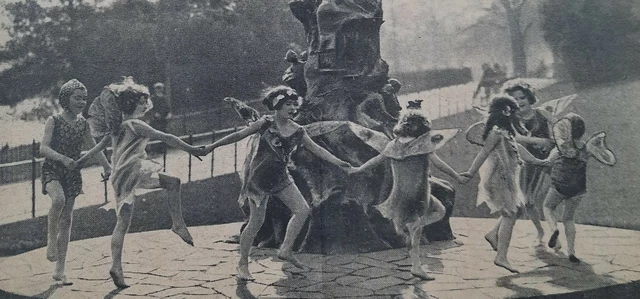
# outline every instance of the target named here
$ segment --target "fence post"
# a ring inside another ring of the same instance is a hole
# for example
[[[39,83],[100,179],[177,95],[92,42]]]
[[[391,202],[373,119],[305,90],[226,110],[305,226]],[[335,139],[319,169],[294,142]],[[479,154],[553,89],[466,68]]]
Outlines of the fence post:
[[[191,181],[192,163],[192,156],[193,155],[189,154],[188,159],[188,179],[189,183]],[[188,140],[188,144],[191,145],[193,144],[193,135],[191,134],[189,134]]]
[[[238,171],[237,166],[238,148],[238,144],[236,141],[234,144],[234,170],[236,174]],[[238,130],[238,126],[234,127],[234,132],[237,132]]]
[[[163,141],[162,145],[163,151],[163,172],[167,173],[166,172],[166,168],[167,152],[167,146]]]
[[[36,143],[35,139],[33,139],[32,146],[32,175],[31,179],[32,183],[32,218],[35,218],[35,213],[36,193],[35,187],[36,175]]]
[[[215,151],[214,149],[211,153],[211,163],[210,172],[210,176],[213,177],[214,169],[214,159]],[[212,131],[212,143],[216,141],[216,130]]]

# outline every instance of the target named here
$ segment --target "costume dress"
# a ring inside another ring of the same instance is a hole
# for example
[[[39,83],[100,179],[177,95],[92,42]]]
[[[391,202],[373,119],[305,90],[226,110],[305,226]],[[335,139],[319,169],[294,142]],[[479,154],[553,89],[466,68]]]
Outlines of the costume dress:
[[[496,134],[499,138],[499,140],[479,169],[480,182],[478,188],[477,206],[485,202],[490,209],[491,213],[502,212],[508,215],[516,215],[519,208],[523,206],[525,202],[524,195],[519,184],[520,165],[521,163],[517,149],[517,144],[512,136],[505,130],[494,126],[489,134]]]
[[[520,185],[525,195],[525,202],[535,203],[542,200],[545,196],[550,186],[550,171],[549,167],[541,166],[529,163],[521,166]],[[525,127],[530,133],[529,137],[535,137],[547,139],[551,139],[551,131],[549,127],[550,120],[539,109],[534,109],[534,116],[528,120],[524,120]],[[545,159],[549,156],[550,151],[539,145],[527,144],[525,147],[533,156],[539,159]]]
[[[86,131],[89,129],[86,119],[80,116],[76,119],[74,123],[70,123],[63,118],[62,115],[56,115],[52,117],[54,121],[54,127],[50,147],[55,151],[74,160],[79,160]],[[47,195],[46,186],[50,181],[55,180],[61,184],[64,194],[66,198],[75,197],[82,193],[82,180],[79,168],[71,170],[67,169],[62,162],[45,159],[42,168],[42,190],[43,194]]]
[[[138,134],[135,129],[136,125],[143,125],[142,121],[138,119],[130,119],[122,122],[119,130],[112,135],[113,148],[112,161],[113,172],[111,176],[112,184],[115,191],[118,212],[124,203],[133,204],[137,189],[151,189],[160,187],[157,173],[163,168],[160,164],[148,159],[145,149],[149,139]]]
[[[274,121],[270,117],[265,117],[265,122],[259,132],[259,140],[253,156],[245,170],[243,185],[240,193],[239,202],[242,206],[246,199],[250,199],[258,206],[264,202],[266,198],[277,193],[292,184],[293,180],[288,170],[291,153],[295,151],[300,144],[304,135],[304,128],[300,126],[292,135],[285,137],[281,135]]]
[[[582,144],[582,148],[575,147],[575,150],[564,153],[554,160],[551,170],[551,175],[552,185],[559,193],[568,198],[578,196],[586,193],[586,171],[587,161],[590,155],[585,144]]]
[[[376,206],[384,217],[393,220],[396,225],[403,225],[399,228],[403,228],[405,224],[413,222],[430,211],[432,200],[437,200],[431,193],[429,180],[429,165],[428,154],[434,151],[434,146],[431,140],[431,135],[427,133],[417,138],[405,143],[399,141],[397,138],[389,142],[386,147],[380,154],[390,159],[393,176],[393,184],[391,192],[388,198],[383,202]]]

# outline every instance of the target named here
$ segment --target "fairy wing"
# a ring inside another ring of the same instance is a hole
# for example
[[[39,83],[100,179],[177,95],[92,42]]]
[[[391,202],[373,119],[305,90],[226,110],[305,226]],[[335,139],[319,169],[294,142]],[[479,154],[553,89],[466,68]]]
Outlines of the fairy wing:
[[[577,94],[573,94],[563,97],[543,103],[536,108],[536,109],[544,111],[551,114],[554,118],[558,118],[567,112],[568,112],[568,108],[573,101],[573,100],[577,98]]]
[[[117,105],[115,93],[109,87],[105,87],[101,94],[96,98],[94,100],[90,106],[88,112],[89,117],[87,120],[90,126],[92,136],[95,138],[100,138],[110,134],[115,130],[116,130],[121,122],[122,118],[120,111]]]
[[[586,143],[586,147],[588,152],[592,155],[600,162],[604,164],[609,166],[613,166],[617,161],[615,156],[611,150],[607,146],[605,142],[606,134],[605,132],[599,132],[590,137]]]
[[[480,121],[473,124],[468,128],[466,129],[465,134],[465,138],[471,143],[475,145],[483,146],[484,142],[482,138],[485,128],[485,123],[484,121]]]
[[[245,103],[241,101],[231,97],[227,97],[222,100],[231,105],[234,110],[246,123],[250,123],[254,122],[258,120],[260,116],[259,112]]]
[[[575,157],[577,154],[577,150],[574,144],[572,137],[572,126],[571,122],[569,118],[562,118],[555,123],[552,130],[553,136],[554,141],[558,150],[561,155],[568,157]]]

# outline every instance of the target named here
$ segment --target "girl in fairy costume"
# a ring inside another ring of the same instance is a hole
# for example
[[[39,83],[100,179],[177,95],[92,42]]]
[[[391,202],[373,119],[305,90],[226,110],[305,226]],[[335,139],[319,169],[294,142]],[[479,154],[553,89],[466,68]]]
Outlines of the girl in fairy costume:
[[[576,233],[574,221],[574,215],[581,200],[586,193],[586,172],[587,162],[592,156],[602,163],[611,166],[615,164],[616,160],[614,155],[606,146],[604,141],[606,134],[602,132],[595,134],[585,142],[581,139],[585,132],[585,122],[578,114],[570,113],[554,124],[553,131],[556,146],[547,159],[551,164],[551,184],[544,202],[544,212],[550,228],[553,232],[548,243],[548,247],[555,248],[559,245],[558,241],[559,231],[557,227],[558,220],[555,211],[560,203],[564,201],[563,221],[566,237],[569,260],[574,263],[581,262],[575,255],[575,243]]]
[[[161,173],[162,165],[148,159],[145,150],[147,144],[150,139],[160,140],[171,146],[185,151],[197,157],[204,154],[204,149],[189,145],[177,137],[154,129],[140,119],[148,111],[152,108],[148,90],[145,86],[134,83],[132,77],[127,77],[122,83],[110,85],[91,105],[89,113],[92,117],[92,127],[95,137],[103,136],[102,140],[98,145],[88,152],[85,158],[103,150],[111,139],[113,148],[111,160],[113,165],[112,184],[115,191],[117,222],[112,236],[111,247],[113,261],[110,273],[115,285],[119,288],[127,288],[124,278],[122,266],[122,253],[125,235],[129,228],[138,189],[147,189],[162,188],[167,190],[169,199],[169,210],[172,221],[172,231],[178,235],[185,242],[193,246],[193,241],[184,221],[181,208],[181,182],[179,178]]]
[[[435,146],[432,142],[430,124],[426,117],[420,111],[420,101],[412,101],[408,110],[400,119],[393,131],[396,137],[390,141],[382,152],[359,167],[354,168],[350,173],[363,172],[386,161],[390,161],[393,175],[393,184],[391,193],[385,201],[377,206],[383,216],[393,221],[396,232],[406,238],[412,263],[411,274],[423,280],[431,280],[435,279],[427,274],[422,267],[420,256],[420,246],[422,231],[424,227],[443,218],[445,214],[445,208],[439,200],[431,195],[429,176],[431,162],[437,168],[462,183],[467,181],[436,155]]]
[[[351,167],[350,164],[339,159],[313,141],[306,132],[304,128],[294,122],[293,118],[297,115],[301,99],[293,89],[283,86],[279,86],[274,88],[266,90],[263,103],[268,109],[275,112],[273,116],[265,116],[250,124],[247,128],[229,135],[205,147],[207,154],[217,147],[237,142],[258,133],[259,139],[253,158],[249,163],[241,197],[238,201],[242,204],[248,199],[250,210],[249,222],[242,232],[240,239],[240,259],[237,266],[238,278],[244,280],[253,280],[248,268],[250,250],[254,240],[265,219],[268,198],[273,196],[278,198],[291,210],[293,215],[289,221],[283,242],[277,254],[278,258],[287,261],[300,268],[308,268],[294,256],[292,250],[294,242],[310,213],[310,208],[289,174],[287,166],[290,161],[290,155],[297,147],[302,146],[307,150],[325,161],[344,168]]]
[[[56,281],[60,281],[66,285],[70,284],[64,274],[66,258],[73,218],[73,209],[76,197],[82,193],[82,179],[78,160],[81,154],[82,146],[87,143],[95,147],[95,142],[91,136],[89,126],[86,119],[80,115],[86,105],[87,89],[80,81],[73,79],[62,85],[59,94],[59,104],[63,108],[63,112],[48,119],[45,126],[45,131],[40,149],[41,153],[45,158],[42,168],[42,193],[50,195],[52,202],[48,217],[48,229],[47,260],[56,261],[56,268],[53,277]],[[110,174],[111,168],[105,156],[101,153],[100,160],[107,178]]]

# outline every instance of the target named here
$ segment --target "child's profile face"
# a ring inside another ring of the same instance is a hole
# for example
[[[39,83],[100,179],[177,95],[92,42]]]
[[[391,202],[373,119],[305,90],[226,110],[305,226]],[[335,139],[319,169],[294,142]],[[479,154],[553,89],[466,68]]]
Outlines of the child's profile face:
[[[82,113],[87,103],[87,91],[83,89],[77,89],[75,90],[74,90],[69,99],[68,107],[67,109],[74,114],[78,114]]]
[[[510,94],[516,101],[518,105],[520,113],[527,113],[531,111],[532,109],[531,105],[527,96],[522,90],[515,90]]]
[[[132,115],[133,117],[138,118],[142,117],[148,111],[152,108],[152,104],[151,104],[149,99],[145,96],[141,96],[136,104],[136,107]]]

